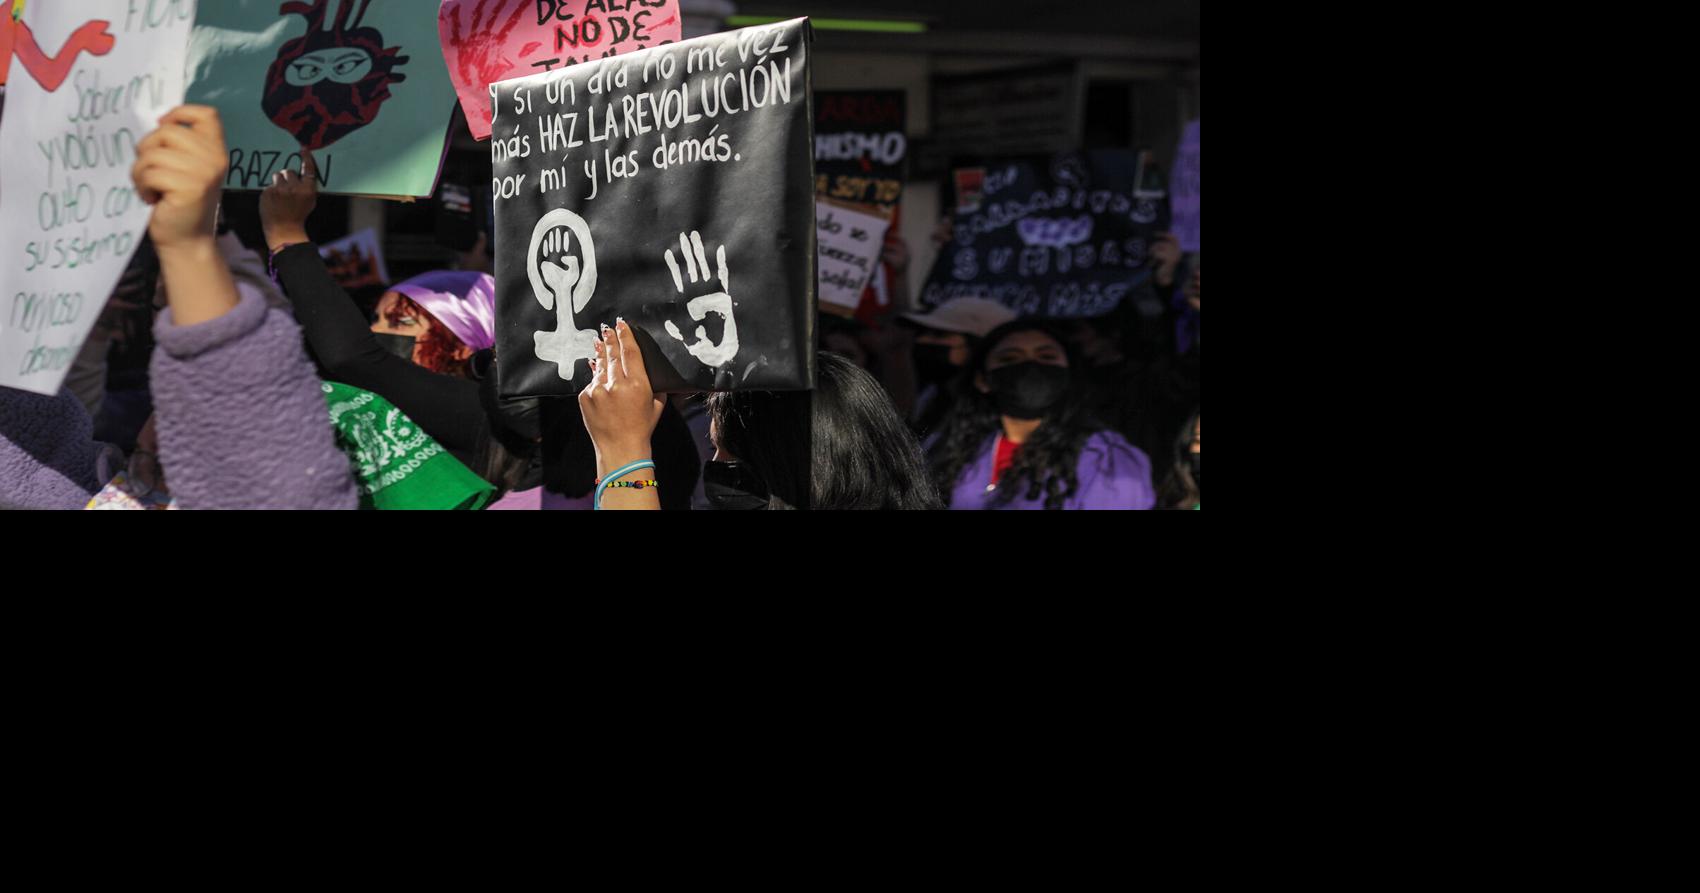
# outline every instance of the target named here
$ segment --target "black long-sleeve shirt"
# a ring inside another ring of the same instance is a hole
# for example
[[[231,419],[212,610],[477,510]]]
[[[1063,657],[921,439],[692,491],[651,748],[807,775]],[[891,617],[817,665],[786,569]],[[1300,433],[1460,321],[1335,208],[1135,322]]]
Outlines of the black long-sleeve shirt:
[[[369,324],[345,290],[331,276],[314,244],[304,243],[287,247],[273,258],[279,283],[294,307],[306,341],[325,372],[333,380],[376,393],[392,403],[460,460],[471,464],[491,432],[490,423],[480,399],[480,385],[477,381],[430,371],[383,349],[372,333]]]

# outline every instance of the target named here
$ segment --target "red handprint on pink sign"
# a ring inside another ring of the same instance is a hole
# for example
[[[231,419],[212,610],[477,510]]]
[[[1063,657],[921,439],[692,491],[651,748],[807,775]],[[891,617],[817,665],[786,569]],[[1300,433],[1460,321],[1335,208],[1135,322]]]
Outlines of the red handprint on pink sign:
[[[473,135],[480,140],[490,137],[492,116],[489,86],[500,81],[680,41],[683,23],[678,13],[678,0],[444,0],[439,11],[439,30],[445,58]]]

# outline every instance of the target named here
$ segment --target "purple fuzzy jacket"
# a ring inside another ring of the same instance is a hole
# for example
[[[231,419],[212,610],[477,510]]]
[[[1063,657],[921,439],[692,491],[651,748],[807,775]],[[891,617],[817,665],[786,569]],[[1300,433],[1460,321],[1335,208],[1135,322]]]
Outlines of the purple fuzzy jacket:
[[[239,306],[218,319],[191,326],[175,326],[168,308],[157,318],[154,332],[157,344],[150,369],[162,468],[172,495],[182,509],[356,509],[359,501],[348,458],[336,445],[321,384],[303,350],[298,326],[287,314],[268,308],[257,290],[239,284]],[[104,447],[92,440],[91,421],[81,405],[67,391],[50,398],[0,386],[0,509],[82,509],[108,478],[98,466]]]

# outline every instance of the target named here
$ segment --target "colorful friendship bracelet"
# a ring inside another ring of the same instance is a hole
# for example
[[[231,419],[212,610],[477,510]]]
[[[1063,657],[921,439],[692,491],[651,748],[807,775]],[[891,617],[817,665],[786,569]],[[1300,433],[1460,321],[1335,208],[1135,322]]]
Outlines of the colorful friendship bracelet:
[[[634,489],[643,489],[634,485],[640,482],[620,482],[618,479],[637,471],[648,469],[653,470],[655,466],[654,460],[641,460],[629,464],[611,473],[597,483],[594,495],[593,504],[593,510],[602,510],[601,504],[604,492],[610,487],[623,483]],[[648,487],[655,487],[655,481],[645,482]]]
[[[647,488],[653,489],[658,487],[657,481],[652,480],[646,481],[641,480],[637,481],[614,481],[609,484],[607,488],[628,488],[642,490]]]

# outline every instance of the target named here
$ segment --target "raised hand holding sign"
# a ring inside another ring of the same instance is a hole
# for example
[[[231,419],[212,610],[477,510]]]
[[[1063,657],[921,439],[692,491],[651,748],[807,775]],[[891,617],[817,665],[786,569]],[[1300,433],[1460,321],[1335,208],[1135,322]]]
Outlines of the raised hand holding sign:
[[[265,190],[281,169],[300,173],[305,152],[316,153],[320,193],[390,197],[425,197],[434,193],[457,98],[439,47],[434,10],[418,0],[208,0],[199,4],[129,3],[133,7],[173,6],[193,10],[195,33],[188,52],[189,100],[218,108],[225,124],[231,152],[226,190]]]

